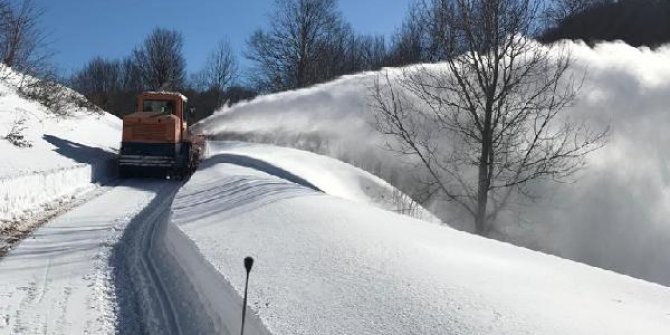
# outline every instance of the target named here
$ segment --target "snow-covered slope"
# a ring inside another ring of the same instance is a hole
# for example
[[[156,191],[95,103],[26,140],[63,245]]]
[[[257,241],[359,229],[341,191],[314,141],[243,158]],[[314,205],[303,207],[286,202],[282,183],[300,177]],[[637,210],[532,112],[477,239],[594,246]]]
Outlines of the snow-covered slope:
[[[316,191],[304,172],[316,156],[307,154],[302,156],[303,166],[250,165],[231,159],[227,150],[222,156],[214,151],[201,168],[178,193],[173,204],[173,224],[179,229],[168,228],[169,250],[181,261],[193,277],[199,277],[200,299],[209,301],[211,319],[216,329],[237,332],[239,311],[229,308],[239,304],[244,286],[243,257],[251,255],[257,260],[251,274],[249,305],[273,334],[650,334],[666,334],[670,326],[670,288],[454,230]],[[235,148],[236,155],[255,154],[265,149],[244,146]],[[195,267],[194,251],[216,270]],[[224,294],[229,284],[238,296]],[[207,287],[220,289],[208,292]],[[300,152],[291,152],[297,158]]]
[[[325,156],[285,147],[237,142],[218,142],[214,141],[208,143],[208,153],[216,157],[204,164],[210,164],[226,162],[256,168],[272,166],[284,171],[290,171],[303,181],[308,183],[316,189],[333,196],[375,206],[426,221],[438,223],[441,221],[415,202],[409,197],[378,177],[344,162]]]
[[[29,229],[25,225],[31,225],[33,218],[41,216],[46,210],[91,187],[92,183],[107,180],[113,172],[113,158],[120,142],[121,122],[118,118],[106,113],[73,106],[64,111],[68,115],[56,115],[40,104],[19,95],[16,86],[21,80],[21,76],[6,69],[0,69],[0,101],[0,169],[0,231]],[[5,137],[15,129],[31,146],[20,147],[11,143]],[[2,247],[4,233],[0,234],[0,250]]]
[[[538,193],[543,194],[544,199],[519,208],[500,219],[508,239],[520,244],[591,264],[670,285],[670,193],[670,176],[668,160],[670,156],[670,115],[667,111],[670,92],[670,47],[663,47],[653,51],[645,48],[636,49],[621,43],[603,43],[592,49],[582,44],[566,42],[572,54],[572,70],[580,78],[586,72],[586,77],[576,103],[567,113],[572,117],[587,120],[596,127],[610,124],[611,134],[607,147],[590,156],[587,169],[582,172],[577,183],[538,185]],[[206,133],[220,138],[270,143],[294,147],[328,155],[362,168],[382,178],[408,194],[412,195],[418,171],[407,156],[398,157],[384,149],[386,140],[375,131],[369,89],[378,73],[365,73],[339,79],[332,82],[305,89],[260,97],[250,102],[224,108],[198,125]],[[442,203],[426,205],[444,221],[457,227],[470,222],[461,217],[451,217],[456,213]]]

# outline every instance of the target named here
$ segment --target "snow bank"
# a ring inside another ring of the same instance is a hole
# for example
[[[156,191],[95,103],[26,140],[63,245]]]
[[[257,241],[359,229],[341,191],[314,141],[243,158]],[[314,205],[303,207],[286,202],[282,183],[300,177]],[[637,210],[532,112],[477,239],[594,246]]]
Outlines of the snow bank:
[[[585,119],[595,125],[611,125],[611,135],[608,146],[590,157],[588,167],[581,175],[578,183],[562,185],[539,185],[545,201],[524,206],[500,220],[505,224],[506,238],[518,244],[542,250],[587,263],[670,285],[670,223],[670,172],[668,165],[670,134],[670,114],[667,109],[670,86],[670,46],[654,50],[633,48],[622,43],[603,43],[592,49],[582,44],[569,42],[565,46],[572,51],[573,71],[580,74],[586,69],[585,81],[575,106],[568,111],[572,116]],[[384,150],[386,139],[378,134],[372,125],[374,118],[370,107],[369,88],[377,73],[365,73],[360,75],[346,76],[332,82],[305,89],[260,97],[250,102],[224,108],[198,125],[205,133],[218,138],[271,143],[299,148],[325,154],[353,164],[377,175],[410,195],[415,190],[417,171],[408,159]],[[467,225],[440,203],[428,207],[444,221],[457,226]]]
[[[239,304],[244,287],[243,257],[252,255],[256,260],[250,281],[249,306],[273,334],[652,334],[666,334],[670,326],[670,289],[662,286],[458,231],[318,192],[308,184],[304,186],[287,181],[285,176],[268,167],[253,169],[230,163],[219,163],[214,154],[191,179],[178,193],[173,204],[173,222],[195,245],[201,254],[237,293],[237,297],[210,291],[210,295]],[[212,307],[213,323],[232,318],[231,313],[240,313]],[[192,273],[211,274],[193,268]]]
[[[50,205],[59,200],[67,201],[70,197],[85,191],[91,187],[91,183],[107,181],[115,172],[116,167],[114,160],[110,159],[90,164],[77,164],[72,166],[43,171],[38,171],[13,177],[0,178],[0,199],[4,200],[0,205],[0,221],[17,221],[28,216],[38,216],[43,209],[40,205]]]
[[[208,155],[216,157],[205,164],[214,164],[214,161],[241,164],[248,167],[256,167],[260,165],[269,164],[283,171],[298,175],[315,188],[329,195],[379,207],[388,210],[430,222],[440,223],[441,221],[406,195],[379,177],[348,164],[329,157],[284,147],[236,142],[223,142],[209,141],[208,146]]]
[[[91,188],[94,183],[104,182],[114,175],[114,165],[113,160],[120,141],[121,121],[112,115],[71,105],[66,111],[65,115],[56,115],[50,112],[42,105],[19,95],[17,88],[22,76],[3,67],[0,72],[0,126],[0,177],[0,230],[23,230],[31,217],[38,216],[46,206],[57,206],[59,202],[67,199],[73,195]],[[30,147],[18,147],[5,138],[9,133],[18,130]]]

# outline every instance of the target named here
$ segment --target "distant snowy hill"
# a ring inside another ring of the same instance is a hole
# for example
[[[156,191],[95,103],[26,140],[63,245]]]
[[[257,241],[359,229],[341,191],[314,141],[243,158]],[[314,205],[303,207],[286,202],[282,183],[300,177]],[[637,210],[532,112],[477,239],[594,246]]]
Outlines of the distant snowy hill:
[[[114,167],[112,161],[120,143],[121,120],[109,114],[71,105],[64,110],[65,115],[57,115],[51,112],[44,106],[19,94],[17,87],[22,80],[30,80],[5,68],[0,69],[3,78],[0,82],[0,158],[0,232],[0,250],[3,246],[3,239],[8,231],[23,230],[33,223],[32,219],[44,214],[45,210],[52,209],[76,194],[89,189],[95,183],[109,179]],[[21,141],[13,141],[24,146],[13,145],[11,133],[17,133]]]
[[[567,42],[566,46],[572,53],[572,73],[585,79],[576,103],[567,112],[569,116],[603,126],[611,125],[611,135],[607,147],[590,156],[587,169],[579,175],[578,183],[558,185],[537,185],[538,191],[543,194],[545,200],[521,207],[501,218],[507,239],[515,243],[650,280],[670,285],[670,215],[670,173],[668,159],[670,155],[670,115],[668,111],[670,88],[670,47],[664,47],[654,51],[644,48],[637,49],[621,43],[603,43],[592,49],[582,44]],[[408,194],[413,194],[420,172],[412,164],[412,159],[406,156],[400,157],[385,150],[386,139],[374,130],[374,116],[371,109],[370,88],[378,73],[365,73],[341,78],[332,82],[304,89],[259,97],[250,102],[224,108],[196,126],[214,138],[278,144],[325,154],[362,168],[382,178]],[[459,217],[452,208],[442,203],[432,203],[425,206],[448,224],[464,227],[467,218]],[[388,69],[391,76],[398,74],[400,70]]]

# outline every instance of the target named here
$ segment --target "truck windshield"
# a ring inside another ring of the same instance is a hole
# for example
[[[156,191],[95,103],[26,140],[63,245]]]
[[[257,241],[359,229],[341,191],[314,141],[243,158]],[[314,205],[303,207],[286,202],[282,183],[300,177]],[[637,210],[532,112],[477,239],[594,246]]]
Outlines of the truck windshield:
[[[157,100],[144,100],[143,105],[143,112],[159,112],[167,114],[174,114],[174,105],[173,101]]]

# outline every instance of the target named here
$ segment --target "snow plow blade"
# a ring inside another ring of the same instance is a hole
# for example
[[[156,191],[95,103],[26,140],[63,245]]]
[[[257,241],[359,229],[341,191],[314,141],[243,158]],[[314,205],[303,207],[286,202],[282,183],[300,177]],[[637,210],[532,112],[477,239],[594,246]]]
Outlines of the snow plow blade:
[[[172,167],[175,163],[173,157],[159,156],[152,156],[130,155],[122,155],[119,160],[119,165],[122,166],[150,167]]]

